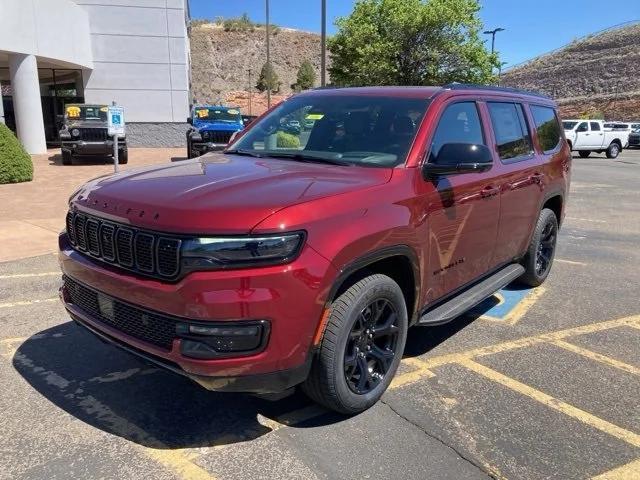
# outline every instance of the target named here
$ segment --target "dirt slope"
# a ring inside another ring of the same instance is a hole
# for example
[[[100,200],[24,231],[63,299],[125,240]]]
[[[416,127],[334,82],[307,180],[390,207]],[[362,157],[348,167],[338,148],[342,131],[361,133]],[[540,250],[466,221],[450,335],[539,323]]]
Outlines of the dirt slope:
[[[221,26],[214,24],[193,25],[191,32],[192,96],[199,103],[211,103],[215,102],[232,103],[241,107],[248,113],[249,94],[248,89],[252,86],[252,114],[261,113],[266,107],[266,95],[258,92],[255,88],[260,71],[266,59],[265,28],[257,27],[251,31],[225,31]],[[309,60],[315,67],[319,86],[320,48],[320,38],[318,34],[277,27],[271,38],[271,61],[282,85],[279,94],[273,96],[275,102],[292,93],[291,84],[295,83],[297,71],[302,61]],[[251,68],[251,80],[248,74]]]
[[[509,70],[503,74],[501,83],[505,85],[544,92],[554,97],[560,105],[564,117],[571,117],[589,112],[597,114],[602,113],[606,119],[633,120],[640,118],[640,23],[604,32],[573,43],[558,51],[538,57],[525,65]]]

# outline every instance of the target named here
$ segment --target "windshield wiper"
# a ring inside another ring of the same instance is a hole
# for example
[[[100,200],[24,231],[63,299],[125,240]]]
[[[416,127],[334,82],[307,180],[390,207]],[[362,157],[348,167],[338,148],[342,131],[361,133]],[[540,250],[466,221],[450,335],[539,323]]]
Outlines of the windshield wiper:
[[[248,156],[258,158],[262,158],[265,156],[258,153],[253,152],[249,150],[241,149],[237,149],[233,150],[227,150],[222,153],[227,154],[232,154],[244,156]]]
[[[272,158],[279,158],[290,159],[303,162],[314,163],[323,163],[340,166],[351,166],[355,165],[351,162],[342,160],[329,158],[310,155],[299,153],[272,153],[270,152],[264,155],[264,156]]]

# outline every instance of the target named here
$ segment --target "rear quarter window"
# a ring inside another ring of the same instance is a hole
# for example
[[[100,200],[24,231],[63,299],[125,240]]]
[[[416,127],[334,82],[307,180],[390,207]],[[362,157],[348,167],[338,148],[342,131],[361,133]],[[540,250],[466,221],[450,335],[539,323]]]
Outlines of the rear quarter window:
[[[554,150],[561,143],[561,127],[553,108],[533,105],[531,105],[530,108],[534,121],[538,139],[540,146],[544,152],[549,152]]]
[[[499,155],[501,160],[508,160],[525,159],[520,157],[527,157],[533,154],[533,148],[527,124],[524,115],[523,108],[521,104],[503,102],[488,102],[487,104],[496,140]]]

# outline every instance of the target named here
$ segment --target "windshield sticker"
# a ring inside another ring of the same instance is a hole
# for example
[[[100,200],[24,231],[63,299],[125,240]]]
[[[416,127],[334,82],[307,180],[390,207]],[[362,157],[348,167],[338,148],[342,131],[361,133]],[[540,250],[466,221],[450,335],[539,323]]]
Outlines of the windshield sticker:
[[[239,114],[239,111],[235,109],[230,109],[226,112],[229,114],[235,115]]]
[[[319,120],[323,118],[325,116],[322,114],[318,113],[314,113],[312,114],[308,114],[305,118],[308,120]]]
[[[198,109],[197,111],[196,109],[196,114],[198,117],[199,118],[207,118],[209,114],[209,113],[208,109]]]
[[[79,117],[81,112],[80,108],[76,106],[68,106],[66,110],[67,116],[71,118]]]

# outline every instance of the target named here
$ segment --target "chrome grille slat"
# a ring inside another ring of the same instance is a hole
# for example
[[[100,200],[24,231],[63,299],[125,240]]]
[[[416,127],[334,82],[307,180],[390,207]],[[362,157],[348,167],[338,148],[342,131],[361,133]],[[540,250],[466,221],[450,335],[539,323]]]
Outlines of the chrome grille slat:
[[[99,235],[98,237],[100,224],[96,219],[89,218],[86,223],[87,243],[87,248],[90,254],[96,256],[100,256]]]
[[[90,215],[71,210],[67,215],[66,221],[68,238],[73,248],[90,256],[131,271],[164,279],[174,279],[180,272],[180,247],[182,243],[180,239],[118,224]]]
[[[76,214],[74,218],[73,225],[74,223],[74,230],[76,237],[76,242],[79,249],[86,252],[87,247],[85,225],[86,227],[86,217],[80,214]]]
[[[138,269],[145,272],[154,272],[154,254],[153,250],[154,246],[154,237],[151,235],[143,233],[137,233],[135,237],[135,262]]]

